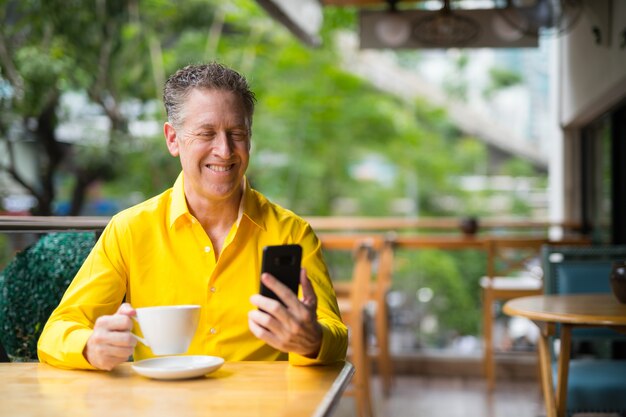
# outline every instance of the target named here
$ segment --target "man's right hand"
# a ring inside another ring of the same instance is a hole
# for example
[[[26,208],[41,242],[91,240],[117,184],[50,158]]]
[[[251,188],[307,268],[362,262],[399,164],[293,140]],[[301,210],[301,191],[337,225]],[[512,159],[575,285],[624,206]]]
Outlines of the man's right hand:
[[[96,320],[93,333],[89,338],[84,349],[83,354],[89,363],[98,369],[107,370],[111,370],[117,365],[128,360],[132,353],[137,341],[131,334],[133,326],[132,317],[136,316],[136,312],[129,303],[124,303],[119,308],[115,314],[102,316]]]

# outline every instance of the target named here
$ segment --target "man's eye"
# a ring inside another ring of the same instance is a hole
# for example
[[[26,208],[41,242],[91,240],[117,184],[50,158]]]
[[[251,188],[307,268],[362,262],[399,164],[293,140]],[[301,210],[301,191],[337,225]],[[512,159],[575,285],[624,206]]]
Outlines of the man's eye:
[[[247,134],[244,132],[231,132],[230,137],[235,141],[243,141],[247,139]]]

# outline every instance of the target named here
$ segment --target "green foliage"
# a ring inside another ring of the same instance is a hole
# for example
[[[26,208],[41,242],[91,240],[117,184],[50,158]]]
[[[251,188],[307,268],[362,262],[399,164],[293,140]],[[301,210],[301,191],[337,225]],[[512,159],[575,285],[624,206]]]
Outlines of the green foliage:
[[[93,233],[54,233],[43,236],[32,246],[19,253],[0,274],[0,339],[12,361],[25,361],[37,359],[36,348],[38,339],[48,318],[61,299],[64,292],[95,243],[95,239]]]
[[[481,142],[475,138],[463,137],[458,143],[455,151],[458,155],[457,161],[460,165],[460,169],[464,172],[468,173],[485,174],[488,166],[488,153],[487,148],[484,143]]]
[[[347,30],[356,32],[358,29],[357,9],[348,7],[324,7],[323,11],[324,13],[323,19],[324,23],[321,32],[324,44],[332,43],[333,39],[332,39],[338,30]]]
[[[489,85],[485,88],[484,95],[488,97],[492,96],[494,92],[517,85],[522,84],[524,80],[520,73],[504,68],[498,67],[494,67],[489,70],[490,80]]]
[[[452,331],[462,334],[477,334],[480,320],[480,301],[478,286],[479,278],[484,272],[485,264],[484,255],[475,251],[466,251],[456,254],[435,250],[423,250],[417,251],[399,250],[394,265],[394,288],[410,294],[416,294],[420,288],[430,288],[433,292],[433,298],[424,305],[422,310],[426,313],[435,315],[439,318],[440,334],[444,334]]]
[[[216,59],[245,73],[259,98],[253,131],[253,155],[248,175],[255,186],[271,198],[304,215],[330,215],[338,198],[357,199],[357,212],[364,214],[393,214],[385,201],[408,197],[417,202],[420,215],[447,214],[437,202],[438,196],[448,193],[459,195],[456,185],[446,179],[486,165],[478,148],[469,156],[467,141],[449,121],[444,110],[420,101],[409,103],[374,89],[369,83],[342,70],[334,41],[337,30],[356,29],[356,10],[348,8],[324,8],[323,47],[315,49],[305,47],[251,0],[238,0],[227,4],[211,0],[188,0],[176,4],[160,0],[143,1],[139,10],[131,2],[119,0],[88,9],[82,2],[54,0],[44,2],[34,1],[14,4],[27,19],[22,20],[33,36],[31,41],[17,47],[18,55],[24,55],[24,74],[39,74],[42,86],[54,85],[58,91],[86,91],[92,100],[111,98],[118,103],[130,99],[144,103],[160,96],[160,70],[166,76],[185,64]],[[91,178],[89,172],[97,172],[97,178],[108,182],[104,189],[112,198],[138,192],[147,197],[170,187],[180,168],[176,161],[168,155],[160,138],[136,138],[126,132],[122,123],[97,145],[80,144],[70,163],[63,165],[54,182],[72,188],[77,181],[68,181],[67,177]],[[381,161],[394,166],[392,181],[360,180],[352,172],[372,155],[379,155]],[[48,95],[31,81],[27,90],[36,92],[32,98],[41,100]],[[461,76],[467,66],[467,56],[461,53],[457,59],[457,71]],[[110,60],[103,62],[100,55],[107,44],[111,49]],[[210,30],[221,21],[224,27],[217,35]],[[162,121],[164,114],[160,104],[154,117]],[[49,13],[48,19],[40,19],[37,10]],[[70,190],[57,190],[59,195],[73,195]],[[19,27],[15,25],[4,28],[12,34]],[[126,175],[115,180],[122,171]]]
[[[511,207],[510,211],[512,216],[520,218],[527,218],[531,216],[532,212],[532,208],[527,201],[518,197],[513,197],[512,200]]]
[[[517,72],[502,68],[495,67],[490,69],[489,73],[492,81],[492,85],[497,88],[505,88],[522,83],[523,79],[522,75]]]
[[[463,101],[467,99],[468,86],[467,69],[469,62],[469,55],[464,51],[459,51],[454,59],[454,68],[451,73],[447,74],[443,84],[444,89],[450,97]]]
[[[63,72],[68,70],[72,65],[71,60],[63,56],[61,45],[55,44],[52,48],[45,50],[33,45],[22,48],[18,51],[15,57],[16,65],[29,88],[24,89],[24,97],[18,109],[30,115],[35,115],[43,111],[54,91],[62,88]]]
[[[529,161],[524,160],[520,158],[510,158],[502,164],[501,171],[501,175],[507,175],[513,177],[537,177],[538,175],[537,171]]]
[[[180,172],[181,168],[179,160],[168,153],[163,136],[142,138],[134,142],[132,146],[126,147],[123,152],[124,158],[124,180],[104,183],[104,191],[106,195],[119,196],[116,198],[123,198],[138,192],[142,199],[157,195],[173,185],[174,180]]]

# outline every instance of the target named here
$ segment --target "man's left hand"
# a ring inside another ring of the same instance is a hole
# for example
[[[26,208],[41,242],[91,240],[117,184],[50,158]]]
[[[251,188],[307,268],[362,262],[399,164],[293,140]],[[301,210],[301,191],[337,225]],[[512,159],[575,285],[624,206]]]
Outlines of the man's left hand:
[[[300,276],[303,298],[299,300],[296,294],[270,274],[264,273],[261,277],[262,282],[270,289],[283,301],[284,305],[277,301],[257,294],[253,295],[249,300],[260,310],[253,310],[248,313],[249,328],[254,335],[278,350],[295,353],[311,358],[317,357],[321,346],[322,338],[322,328],[318,322],[316,313],[317,305],[317,297],[303,267]]]

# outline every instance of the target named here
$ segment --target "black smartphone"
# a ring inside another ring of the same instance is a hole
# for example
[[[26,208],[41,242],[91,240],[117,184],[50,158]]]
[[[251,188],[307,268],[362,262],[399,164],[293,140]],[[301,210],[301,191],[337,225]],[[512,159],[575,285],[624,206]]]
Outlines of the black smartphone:
[[[263,250],[261,273],[269,273],[289,288],[297,295],[298,291],[299,281],[301,266],[302,249],[300,245],[296,244],[288,244],[286,245],[265,246]],[[260,294],[267,297],[272,298],[284,304],[274,292],[261,283]]]

